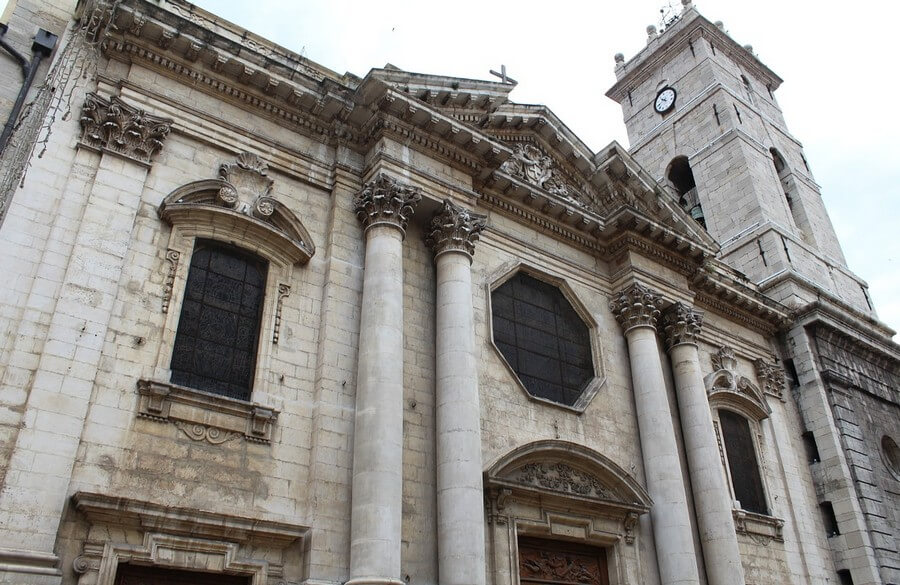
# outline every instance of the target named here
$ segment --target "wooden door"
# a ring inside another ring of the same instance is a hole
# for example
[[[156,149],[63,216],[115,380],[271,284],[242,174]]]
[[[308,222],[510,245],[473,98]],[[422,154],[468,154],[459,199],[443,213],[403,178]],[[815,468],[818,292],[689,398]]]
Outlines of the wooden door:
[[[241,576],[185,571],[125,564],[120,564],[117,570],[115,585],[249,585],[249,579]]]
[[[523,537],[518,540],[520,585],[609,585],[606,551],[601,548],[565,542]]]

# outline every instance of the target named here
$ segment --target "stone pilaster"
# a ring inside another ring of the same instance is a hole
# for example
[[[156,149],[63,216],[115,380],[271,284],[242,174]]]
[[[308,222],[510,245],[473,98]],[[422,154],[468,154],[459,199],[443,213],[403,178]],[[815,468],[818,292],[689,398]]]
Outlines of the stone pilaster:
[[[0,499],[0,562],[8,582],[58,582],[59,574],[54,548],[84,425],[109,329],[117,292],[133,235],[131,230],[140,205],[151,156],[161,148],[171,121],[136,110],[115,97],[116,108],[108,107],[98,118],[104,129],[98,131],[104,143],[94,149],[102,155],[83,155],[97,161],[93,180],[82,208],[81,218],[65,271],[60,281],[39,360],[24,407],[23,424],[17,436]],[[104,101],[96,96],[87,96],[81,117]],[[74,199],[80,196],[77,191],[65,195]],[[56,239],[47,246],[60,245]]]
[[[650,512],[662,585],[694,585],[700,582],[684,484],[658,344],[656,327],[662,302],[661,296],[639,284],[635,284],[614,296],[609,305],[624,331],[627,341],[646,482],[653,504]]]
[[[436,408],[438,543],[439,584],[444,585],[485,585],[485,545],[480,426],[480,411],[474,335],[474,314],[472,300],[471,260],[475,245],[485,225],[485,218],[445,200],[440,211],[432,219],[426,241],[436,256]]]
[[[383,174],[364,186],[355,200],[355,210],[365,229],[366,244],[360,329],[353,462],[349,585],[405,585],[400,576],[402,508],[403,390],[403,287],[402,243],[407,223],[421,197],[418,190],[402,184]]]
[[[709,585],[732,585],[745,583],[732,513],[731,501],[721,463],[710,409],[704,385],[696,340],[702,327],[703,315],[679,301],[667,309],[662,318],[666,346],[670,355],[688,466],[692,483],[693,497],[706,570]]]

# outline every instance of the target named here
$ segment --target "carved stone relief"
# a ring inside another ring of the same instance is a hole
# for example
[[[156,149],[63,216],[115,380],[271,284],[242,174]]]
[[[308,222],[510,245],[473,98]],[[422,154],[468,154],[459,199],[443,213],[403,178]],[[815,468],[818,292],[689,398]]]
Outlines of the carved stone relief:
[[[169,249],[166,252],[166,260],[169,264],[165,279],[162,303],[162,313],[168,312],[173,290],[174,282],[181,253],[177,250]]]
[[[89,148],[112,153],[143,163],[149,164],[152,158],[161,148],[171,129],[172,120],[151,115],[126,103],[116,95],[107,100],[94,93],[88,93],[81,112],[80,122],[82,129],[81,144]]]
[[[511,475],[510,479],[522,483],[554,491],[581,496],[598,498],[606,500],[619,500],[619,497],[594,476],[576,469],[563,462],[556,463],[537,462],[526,464]]]
[[[287,284],[282,283],[278,285],[278,295],[275,314],[272,342],[277,345],[280,337],[280,332],[282,317],[283,303],[285,298],[287,298],[290,294],[291,287]]]
[[[547,155],[539,148],[532,144],[516,144],[512,157],[503,163],[500,170],[556,195],[579,207],[588,207],[584,202],[583,196],[564,182],[561,173],[556,169],[551,157]]]

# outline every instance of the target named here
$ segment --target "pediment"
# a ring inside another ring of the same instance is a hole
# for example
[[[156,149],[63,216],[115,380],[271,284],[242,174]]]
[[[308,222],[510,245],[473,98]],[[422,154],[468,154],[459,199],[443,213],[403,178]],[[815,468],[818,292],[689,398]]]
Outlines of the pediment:
[[[584,446],[559,440],[545,440],[526,444],[503,456],[490,466],[485,473],[485,481],[487,485],[509,489],[514,493],[530,494],[545,497],[556,497],[568,500],[590,501],[640,511],[648,510],[652,503],[646,491],[635,479],[608,458]]]

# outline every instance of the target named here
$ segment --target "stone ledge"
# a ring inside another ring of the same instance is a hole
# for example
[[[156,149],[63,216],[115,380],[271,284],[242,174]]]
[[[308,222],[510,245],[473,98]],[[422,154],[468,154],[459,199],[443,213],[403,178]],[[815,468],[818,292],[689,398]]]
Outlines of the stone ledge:
[[[770,540],[784,543],[783,532],[784,520],[775,517],[749,512],[742,510],[733,510],[736,532],[740,534],[745,534],[749,536],[758,544],[767,545]]]
[[[271,443],[273,425],[279,413],[275,409],[245,401],[188,388],[165,382],[142,379],[137,382],[139,397],[138,416],[161,422],[171,422],[193,440],[204,440],[213,444],[219,444],[237,438],[259,443]]]

